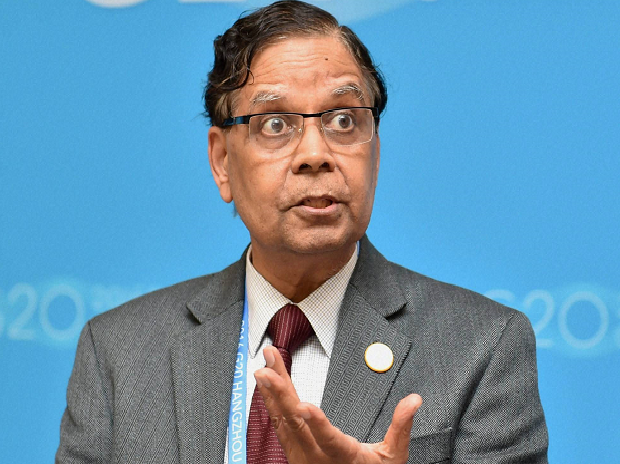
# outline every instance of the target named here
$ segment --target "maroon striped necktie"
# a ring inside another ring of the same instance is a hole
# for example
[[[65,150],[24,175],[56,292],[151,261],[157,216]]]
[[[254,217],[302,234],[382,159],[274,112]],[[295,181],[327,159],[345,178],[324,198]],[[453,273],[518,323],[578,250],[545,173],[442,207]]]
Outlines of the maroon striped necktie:
[[[285,454],[277,438],[262,397],[257,387],[254,391],[250,409],[247,433],[247,464],[288,464]],[[302,311],[295,304],[287,304],[276,313],[268,324],[267,332],[272,339],[273,346],[277,348],[284,361],[288,373],[290,376],[292,362],[291,353],[305,341],[314,332],[308,320]]]

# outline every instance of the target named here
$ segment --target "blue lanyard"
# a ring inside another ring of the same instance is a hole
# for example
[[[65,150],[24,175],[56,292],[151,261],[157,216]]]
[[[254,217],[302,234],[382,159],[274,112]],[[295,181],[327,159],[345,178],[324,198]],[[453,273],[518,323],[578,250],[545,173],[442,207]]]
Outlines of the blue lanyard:
[[[236,358],[229,414],[228,433],[228,463],[237,463],[246,464],[247,460],[246,443],[247,430],[246,411],[247,383],[247,364],[249,357],[249,331],[247,287],[245,293],[242,321]],[[359,242],[356,243],[356,251],[359,257]]]
[[[246,436],[247,432],[246,413],[247,379],[247,369],[249,338],[248,321],[248,310],[247,289],[244,301],[243,315],[235,364],[234,375],[231,398],[229,415],[228,436],[228,463],[246,463]]]

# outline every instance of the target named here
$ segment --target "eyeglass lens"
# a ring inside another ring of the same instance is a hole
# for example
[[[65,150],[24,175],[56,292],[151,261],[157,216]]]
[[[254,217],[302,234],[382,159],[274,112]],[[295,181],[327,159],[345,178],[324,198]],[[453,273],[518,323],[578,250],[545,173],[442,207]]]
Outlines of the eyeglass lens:
[[[322,132],[328,143],[341,146],[348,146],[366,143],[372,139],[374,132],[374,117],[371,109],[364,108],[345,108],[326,112],[321,115]],[[250,139],[255,143],[265,149],[274,150],[285,148],[293,140],[302,136],[304,125],[304,116],[297,114],[278,114],[253,115],[249,121],[249,127]]]

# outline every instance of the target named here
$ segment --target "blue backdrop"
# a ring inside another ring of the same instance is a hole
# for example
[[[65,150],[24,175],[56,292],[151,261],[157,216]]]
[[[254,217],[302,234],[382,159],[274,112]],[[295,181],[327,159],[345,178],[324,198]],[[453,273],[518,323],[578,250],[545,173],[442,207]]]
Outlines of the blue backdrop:
[[[559,463],[618,463],[620,352],[619,154],[620,150],[620,2],[610,1],[477,0],[327,0],[315,2],[358,31],[387,77],[390,100],[381,125],[382,163],[370,237],[388,258],[428,275],[485,293],[527,313],[537,332],[541,394],[550,432],[550,460]],[[207,127],[201,115],[201,89],[212,61],[212,42],[243,10],[266,4],[262,1],[152,0],[68,0],[64,1],[4,0],[0,8],[0,463],[50,463],[59,439],[59,425],[79,331],[87,319],[143,292],[220,269],[238,258],[248,240],[247,231],[218,195],[207,164]]]

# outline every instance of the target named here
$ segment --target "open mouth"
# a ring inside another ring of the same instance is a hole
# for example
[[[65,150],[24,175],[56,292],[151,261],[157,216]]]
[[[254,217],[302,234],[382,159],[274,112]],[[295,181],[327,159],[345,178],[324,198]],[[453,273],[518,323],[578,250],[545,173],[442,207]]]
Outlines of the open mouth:
[[[317,209],[324,209],[332,205],[334,202],[333,200],[326,198],[305,198],[301,203],[301,205],[306,206]]]

